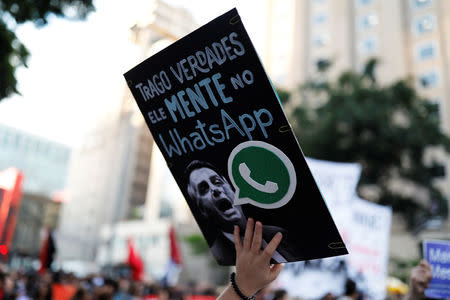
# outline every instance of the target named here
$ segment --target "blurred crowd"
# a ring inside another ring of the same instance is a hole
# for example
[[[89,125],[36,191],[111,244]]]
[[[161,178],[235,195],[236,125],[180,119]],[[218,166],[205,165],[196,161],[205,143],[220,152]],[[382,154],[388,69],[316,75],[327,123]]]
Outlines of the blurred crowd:
[[[165,287],[159,284],[134,281],[124,277],[115,279],[97,275],[92,275],[83,278],[77,277],[73,273],[56,272],[41,274],[37,272],[29,272],[14,271],[0,273],[0,300],[132,300],[142,299],[153,300],[209,300],[216,299],[224,287],[192,283],[185,285],[177,285],[173,287]],[[427,262],[423,262],[411,271],[410,293],[403,295],[398,295],[390,298],[408,300],[421,299],[424,291],[431,279]],[[343,295],[326,294],[321,300],[364,300],[364,295],[358,291],[357,285],[351,280],[347,280]],[[268,286],[257,292],[255,300],[291,300],[292,298],[285,290],[272,288]]]
[[[103,276],[96,275],[80,278],[71,273],[60,272],[40,274],[36,272],[28,272],[14,271],[0,274],[0,300],[127,300],[140,300],[144,299],[151,300],[215,300],[223,288],[210,285],[202,285],[193,283],[171,287],[165,287],[159,284],[134,281],[125,277],[114,279]],[[364,299],[364,295],[358,291],[356,284],[351,280],[347,280],[342,296],[327,294],[320,300],[359,300]],[[281,289],[273,289],[269,286],[257,292],[255,300],[288,300],[292,299],[286,291]],[[429,279],[424,277],[420,266],[411,271],[412,288],[422,285],[422,289],[417,292],[422,293]],[[399,295],[393,299],[401,299],[404,295]]]
[[[0,273],[0,300],[114,300],[157,299],[166,300],[173,299],[185,300],[189,299],[194,300],[200,300],[215,299],[217,290],[214,286],[199,285],[193,283],[185,286],[165,287],[158,284],[150,284],[131,280],[127,278],[112,279],[104,276],[96,275],[80,278],[71,273],[58,272],[54,273],[48,272],[42,275],[35,272],[26,272],[15,271],[7,273]]]

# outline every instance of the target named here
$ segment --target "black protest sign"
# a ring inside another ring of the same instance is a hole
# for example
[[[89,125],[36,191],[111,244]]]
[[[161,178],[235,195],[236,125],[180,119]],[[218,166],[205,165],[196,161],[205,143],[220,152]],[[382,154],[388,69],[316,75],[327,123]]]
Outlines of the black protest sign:
[[[278,232],[283,232],[283,239],[273,258],[273,262],[286,262],[319,258],[347,254],[345,247],[312,175],[271,84],[235,8],[191,33],[133,68],[124,75],[150,130],[206,239],[216,260],[223,265],[234,265],[235,257],[232,232],[234,225],[239,225],[243,234],[247,218],[251,217],[263,223],[263,246]]]

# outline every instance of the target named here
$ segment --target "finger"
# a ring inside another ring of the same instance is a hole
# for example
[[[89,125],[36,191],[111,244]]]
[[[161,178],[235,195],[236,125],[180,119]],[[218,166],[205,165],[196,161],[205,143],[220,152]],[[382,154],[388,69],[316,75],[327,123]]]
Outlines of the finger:
[[[273,255],[276,249],[280,243],[282,238],[282,235],[279,231],[272,239],[268,245],[266,247],[263,252],[266,258],[266,259],[270,261],[270,259]]]
[[[430,267],[429,263],[425,260],[421,260],[419,264],[420,267],[424,269],[430,269]]]
[[[246,229],[244,237],[243,249],[245,249],[249,250],[251,246],[251,243],[253,235],[253,228],[254,222],[252,218],[249,218],[247,222]]]
[[[235,225],[234,228],[234,235],[235,249],[238,254],[240,252],[242,248],[242,244],[239,232],[239,226]]]
[[[419,283],[417,286],[417,291],[422,294],[425,290],[426,288],[426,284],[424,283]]]
[[[273,265],[270,271],[271,275],[271,276],[273,279],[277,278],[280,273],[282,270],[284,266],[284,264],[276,264],[274,265]]]
[[[418,278],[420,279],[416,279],[416,281],[415,281],[417,285],[423,286],[427,284],[427,280],[426,280],[423,278]]]
[[[259,222],[256,222],[254,231],[253,235],[253,239],[251,249],[253,252],[257,253],[259,252],[261,248],[262,238],[262,223],[258,221]]]

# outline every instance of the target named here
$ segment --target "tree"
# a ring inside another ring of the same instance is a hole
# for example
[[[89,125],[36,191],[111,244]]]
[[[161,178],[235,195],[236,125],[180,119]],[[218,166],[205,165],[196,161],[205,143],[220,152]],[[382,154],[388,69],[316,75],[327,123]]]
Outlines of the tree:
[[[440,162],[436,159],[430,162],[425,161],[425,153],[436,152],[448,153],[450,149],[450,138],[441,131],[438,105],[420,97],[416,92],[410,80],[400,80],[386,86],[380,86],[375,79],[376,60],[371,59],[361,74],[350,71],[344,72],[333,82],[325,80],[326,76],[322,71],[319,79],[310,81],[301,88],[302,105],[294,108],[291,114],[294,130],[306,155],[320,159],[342,162],[359,162],[362,167],[362,173],[357,192],[365,198],[381,204],[391,205],[395,211],[402,213],[411,229],[432,216],[441,216],[446,217],[448,212],[447,201],[439,189],[435,186],[436,170],[440,170]]]
[[[17,37],[14,31],[17,26],[26,22],[32,22],[38,27],[47,25],[49,15],[54,15],[74,19],[82,19],[95,9],[91,0],[2,0],[0,3],[0,95],[0,101],[5,98],[15,93],[19,93],[17,89],[17,80],[15,74],[16,69],[21,66],[27,67],[27,60],[30,54],[26,48]]]

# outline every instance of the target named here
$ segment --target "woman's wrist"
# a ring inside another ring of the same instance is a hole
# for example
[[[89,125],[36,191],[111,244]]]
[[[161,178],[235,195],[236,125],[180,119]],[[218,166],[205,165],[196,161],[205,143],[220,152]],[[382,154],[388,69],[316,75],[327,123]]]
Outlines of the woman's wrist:
[[[249,281],[247,280],[242,280],[242,278],[237,274],[235,274],[234,280],[236,285],[239,290],[245,297],[250,298],[254,296],[257,293],[259,289],[256,289],[251,287],[244,283]]]

